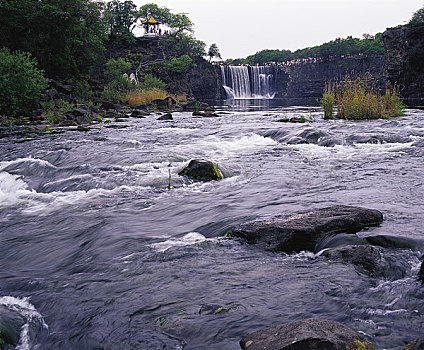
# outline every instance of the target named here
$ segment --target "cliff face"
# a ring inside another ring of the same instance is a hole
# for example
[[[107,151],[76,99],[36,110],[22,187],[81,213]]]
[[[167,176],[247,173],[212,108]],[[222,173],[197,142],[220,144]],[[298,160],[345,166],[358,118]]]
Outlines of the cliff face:
[[[349,74],[357,74],[362,75],[369,73],[374,83],[381,88],[385,86],[386,79],[384,65],[384,56],[369,57],[363,56],[356,56],[358,57],[339,58],[318,63],[312,63],[295,65],[284,68],[289,76],[289,81],[286,90],[281,93],[278,97],[296,98],[316,98],[321,97],[327,82],[337,80]]]
[[[383,38],[386,50],[385,61],[388,81],[399,88],[400,92],[403,97],[412,99],[419,98],[424,98],[424,72],[422,59],[414,61],[411,56],[415,47],[419,46],[422,38],[415,36],[407,26],[400,26],[387,29],[383,34]]]

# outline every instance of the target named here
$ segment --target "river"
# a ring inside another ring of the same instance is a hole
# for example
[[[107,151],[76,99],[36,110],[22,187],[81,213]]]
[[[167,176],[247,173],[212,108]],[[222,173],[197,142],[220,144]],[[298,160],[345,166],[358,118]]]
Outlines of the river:
[[[421,257],[424,252],[424,192],[423,188],[424,130],[424,110],[408,109],[404,116],[387,120],[360,121],[324,120],[319,107],[285,106],[277,102],[236,102],[237,106],[220,108],[221,118],[197,118],[188,113],[174,113],[174,122],[157,121],[154,114],[144,119],[128,119],[112,128],[98,127],[89,132],[68,131],[61,134],[12,134],[0,139],[0,305],[17,310],[25,317],[26,323],[22,329],[19,349],[197,349],[236,350],[242,336],[262,328],[299,319],[318,317],[337,321],[366,334],[379,349],[402,349],[404,345],[423,334],[424,320],[424,289],[417,280]],[[328,260],[319,254],[304,252],[290,255],[265,251],[224,237],[233,225],[275,216],[284,216],[335,204],[354,205],[381,210],[385,218],[382,225],[360,232],[358,236],[386,235],[407,237],[417,243],[410,249],[396,249],[392,251],[406,271],[404,277],[372,278],[357,271],[352,265]],[[226,178],[221,181],[205,183],[190,181],[176,174],[193,157],[215,161]],[[281,123],[276,120],[295,116],[315,120],[307,123]],[[223,308],[221,312],[206,312],[210,305]],[[170,170],[172,189],[167,191]]]

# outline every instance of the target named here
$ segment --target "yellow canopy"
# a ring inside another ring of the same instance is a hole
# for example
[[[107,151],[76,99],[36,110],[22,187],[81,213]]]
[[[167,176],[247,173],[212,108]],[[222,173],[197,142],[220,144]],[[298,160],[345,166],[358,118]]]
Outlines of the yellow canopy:
[[[143,21],[142,20],[142,24],[160,24],[163,23],[155,19],[153,15],[150,15],[149,18]]]

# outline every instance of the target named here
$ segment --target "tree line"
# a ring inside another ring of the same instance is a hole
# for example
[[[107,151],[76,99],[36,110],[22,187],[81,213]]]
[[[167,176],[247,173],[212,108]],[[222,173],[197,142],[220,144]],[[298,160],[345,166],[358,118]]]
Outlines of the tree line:
[[[349,36],[346,38],[338,38],[334,40],[317,46],[300,49],[295,51],[285,50],[263,50],[256,53],[245,58],[232,60],[231,59],[226,61],[234,64],[258,64],[262,65],[268,62],[284,62],[296,59],[301,59],[311,57],[319,58],[317,57],[325,58],[333,56],[347,55],[349,56],[361,54],[368,55],[379,55],[384,54],[384,46],[382,38],[382,33],[379,33],[374,36],[368,34],[364,34],[362,39],[356,38]]]

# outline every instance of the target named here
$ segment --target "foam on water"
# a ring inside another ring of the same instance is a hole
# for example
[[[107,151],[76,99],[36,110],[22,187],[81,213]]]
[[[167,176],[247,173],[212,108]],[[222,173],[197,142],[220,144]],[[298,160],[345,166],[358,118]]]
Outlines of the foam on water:
[[[44,167],[51,168],[55,168],[55,166],[47,161],[45,160],[40,159],[36,158],[27,157],[23,158],[19,158],[11,161],[6,161],[0,162],[0,171],[2,171],[8,167],[11,166],[15,166],[19,164],[25,164],[26,166],[37,165]]]
[[[230,139],[224,139],[214,136],[210,136],[194,144],[177,146],[176,149],[178,153],[180,151],[186,153],[188,150],[190,153],[194,152],[217,157],[230,156],[237,154],[261,150],[278,145],[278,142],[270,138],[253,133],[252,134],[229,138]]]
[[[4,296],[0,298],[0,305],[4,306],[10,310],[17,312],[21,315],[26,319],[26,323],[22,327],[20,335],[20,342],[16,349],[17,350],[27,350],[31,349],[30,342],[30,324],[34,323],[38,323],[44,328],[48,330],[48,326],[45,322],[41,314],[36,310],[35,306],[30,303],[28,297],[21,298],[17,298],[10,296]]]
[[[171,238],[163,242],[155,243],[150,245],[152,248],[159,252],[164,252],[173,247],[180,247],[192,245],[197,244],[203,242],[207,240],[207,238],[199,233],[195,232],[191,232],[187,234],[180,238]]]

